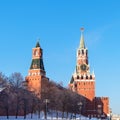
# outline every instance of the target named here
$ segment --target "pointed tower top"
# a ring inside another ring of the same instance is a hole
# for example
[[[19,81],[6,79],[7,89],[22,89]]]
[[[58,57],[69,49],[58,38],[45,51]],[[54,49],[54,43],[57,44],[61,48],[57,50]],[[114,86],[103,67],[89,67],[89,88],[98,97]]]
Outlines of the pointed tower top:
[[[38,39],[36,44],[36,48],[39,47],[40,47],[39,40],[41,39]]]
[[[81,29],[80,27],[81,32],[85,31],[84,30],[83,26]]]
[[[82,50],[82,48],[85,49],[84,36],[83,37],[84,28],[79,29],[81,30],[81,35],[80,42],[80,46],[79,46]]]

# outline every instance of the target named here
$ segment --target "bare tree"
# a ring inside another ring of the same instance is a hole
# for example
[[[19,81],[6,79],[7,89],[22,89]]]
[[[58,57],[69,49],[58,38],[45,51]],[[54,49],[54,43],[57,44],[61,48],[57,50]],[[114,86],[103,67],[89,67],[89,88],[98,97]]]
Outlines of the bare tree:
[[[34,94],[32,94],[27,98],[30,98],[29,102],[30,100],[30,108],[31,112],[30,110],[31,114],[31,120],[33,116],[33,112],[34,114],[37,110],[37,107],[41,108],[38,106],[40,105],[36,103],[39,101],[40,102],[39,98],[36,98],[38,97]]]
[[[0,88],[6,87],[7,85],[7,78],[1,71],[0,73]]]
[[[16,88],[18,88],[22,87],[22,84],[23,80],[24,80],[22,75],[20,74],[22,73],[16,72],[15,72],[11,74],[9,78],[9,81],[12,86]]]
[[[20,91],[22,87],[23,78],[21,74],[21,73],[14,72],[16,73],[12,73],[8,79],[9,79],[10,86],[14,89],[15,97],[14,95],[15,99],[14,98],[15,102],[14,104],[16,104],[16,115],[15,113],[16,117],[17,118],[19,111],[20,104],[21,100],[21,95]]]
[[[6,117],[9,118],[10,113],[13,106],[12,103],[13,93],[11,88],[9,87],[8,87],[2,91],[0,95],[0,101],[1,105],[0,108],[2,108],[2,110],[0,110],[1,111],[3,115],[4,115],[8,116]],[[11,107],[11,105],[12,105],[12,106]],[[4,113],[5,113],[6,114],[4,114]]]
[[[9,88],[7,82],[7,78],[1,71],[0,73],[0,113],[1,111],[4,115],[3,111],[6,113],[7,118],[9,118],[9,101],[8,101],[10,96],[9,93]],[[5,89],[6,89],[6,90],[5,91]],[[6,111],[4,111],[4,110],[5,110]]]

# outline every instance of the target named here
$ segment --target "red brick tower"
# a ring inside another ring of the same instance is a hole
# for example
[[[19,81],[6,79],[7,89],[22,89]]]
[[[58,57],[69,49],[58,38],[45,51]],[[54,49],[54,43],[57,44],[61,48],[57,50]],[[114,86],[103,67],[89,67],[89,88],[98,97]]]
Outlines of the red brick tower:
[[[28,72],[28,76],[25,78],[27,83],[27,86],[30,91],[34,91],[36,94],[40,95],[41,93],[42,84],[44,81],[48,81],[48,78],[46,78],[46,73],[44,68],[43,59],[43,51],[40,46],[39,42],[37,42],[36,47],[32,49],[32,60],[30,68]]]
[[[90,69],[90,68],[88,60],[88,51],[86,47],[85,46],[84,38],[83,33],[83,28],[81,28],[81,34],[80,43],[79,47],[77,51],[77,57],[76,68],[74,74],[72,76],[71,80],[69,84],[69,88],[73,91],[76,92],[81,95],[85,98],[86,98],[86,104],[84,110],[84,114],[90,117],[105,117],[109,116],[109,98],[107,97],[95,97],[95,76],[93,71],[91,74]]]
[[[84,38],[83,33],[83,29],[80,31],[82,31],[81,35],[79,49],[78,47],[77,54],[77,58],[76,69],[73,75],[72,76],[71,80],[69,85],[72,90],[77,92],[79,94],[85,97],[91,101],[94,99],[95,95],[95,76],[93,72],[91,75],[90,70],[90,69],[88,61],[88,51],[86,47],[85,46]]]

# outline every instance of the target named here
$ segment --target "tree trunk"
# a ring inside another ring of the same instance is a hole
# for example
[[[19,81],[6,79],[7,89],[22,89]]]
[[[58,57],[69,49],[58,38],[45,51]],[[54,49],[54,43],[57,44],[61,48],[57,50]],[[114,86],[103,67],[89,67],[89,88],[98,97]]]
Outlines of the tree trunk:
[[[46,120],[47,118],[47,114],[45,109],[44,114]]]
[[[38,113],[38,118],[40,118],[40,108],[39,106]]]
[[[67,112],[67,120],[68,118],[68,110]]]
[[[17,101],[16,113],[16,118],[17,120],[18,112],[18,103]]]
[[[10,109],[6,108],[7,119],[9,119],[9,110]]]
[[[26,119],[26,114],[27,104],[26,106],[27,102],[28,101],[24,100],[24,119]]]
[[[31,112],[31,120],[33,117],[33,112]]]
[[[56,109],[56,117],[58,120],[58,111]]]
[[[64,117],[64,110],[62,113],[62,120]]]
[[[33,114],[34,108],[32,104],[31,115],[31,120],[33,118]]]

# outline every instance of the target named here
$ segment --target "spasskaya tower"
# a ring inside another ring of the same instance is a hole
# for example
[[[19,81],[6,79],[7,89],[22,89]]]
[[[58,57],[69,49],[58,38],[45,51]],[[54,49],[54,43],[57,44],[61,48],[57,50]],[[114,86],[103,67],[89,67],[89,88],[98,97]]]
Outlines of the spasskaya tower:
[[[84,30],[85,29],[81,28],[81,34],[80,43],[78,49],[77,48],[77,53],[76,58],[77,56],[76,67],[75,72],[73,74],[69,84],[69,88],[73,91],[84,97],[86,100],[86,104],[84,110],[84,114],[88,116],[89,117],[99,117],[103,118],[109,116],[109,98],[107,97],[96,97],[95,94],[95,76],[94,72],[91,73],[89,64],[88,59],[88,50],[85,45],[83,32]],[[98,110],[99,112],[101,109],[101,116],[99,116]]]
[[[72,90],[85,97],[92,101],[95,96],[95,78],[94,71],[91,75],[90,70],[90,68],[88,60],[88,50],[85,46],[83,31],[85,29],[81,28],[81,33],[80,44],[77,51],[77,56],[76,69],[72,76],[71,80],[69,85],[71,89]]]

